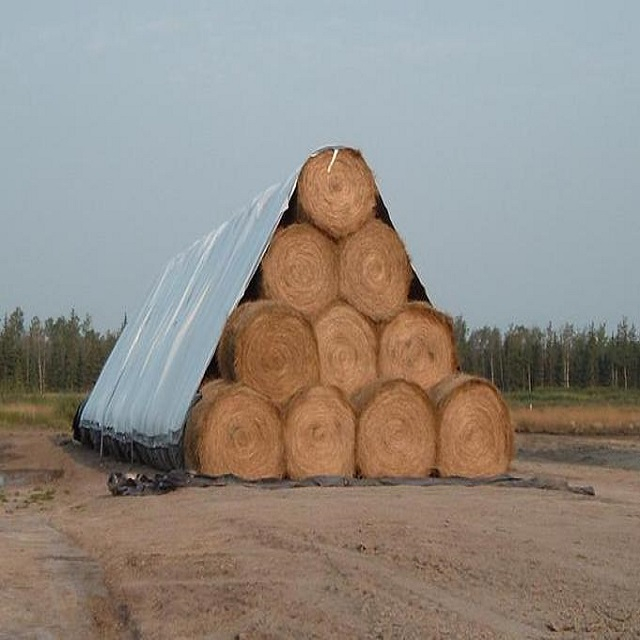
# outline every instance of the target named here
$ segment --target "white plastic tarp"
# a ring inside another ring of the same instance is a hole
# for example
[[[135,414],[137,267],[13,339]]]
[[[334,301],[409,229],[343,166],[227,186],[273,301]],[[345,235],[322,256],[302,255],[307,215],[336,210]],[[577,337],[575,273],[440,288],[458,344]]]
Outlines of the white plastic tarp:
[[[294,190],[297,178],[297,171],[285,182],[267,189],[248,206],[211,233],[195,242],[191,247],[173,258],[167,265],[136,318],[125,327],[106,363],[81,413],[82,426],[149,446],[177,445],[188,410],[214,352],[227,319],[244,293],[258,266]]]

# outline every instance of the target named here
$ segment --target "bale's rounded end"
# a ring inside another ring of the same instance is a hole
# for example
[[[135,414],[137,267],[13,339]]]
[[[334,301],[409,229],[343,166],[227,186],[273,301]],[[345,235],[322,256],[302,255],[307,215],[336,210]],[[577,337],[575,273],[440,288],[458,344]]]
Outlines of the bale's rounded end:
[[[426,390],[457,370],[458,364],[453,324],[450,317],[423,302],[412,302],[405,305],[400,312],[385,325],[381,334],[379,349],[379,369],[381,377],[394,378],[401,378],[417,384]]]
[[[297,223],[278,230],[272,240],[270,246],[261,263],[263,295],[267,298],[286,303],[308,317],[314,317],[338,297],[338,265],[337,246],[330,238],[310,224]]]
[[[374,217],[376,204],[377,190],[372,172],[359,151],[345,147],[344,149],[327,149],[311,156],[302,167],[297,184],[297,202],[299,219],[308,220],[334,238],[340,238],[356,231],[368,220]]]
[[[339,285],[341,297],[367,316],[376,321],[386,320],[394,316],[407,301],[412,277],[408,256],[402,242],[394,230],[379,220],[372,220],[366,224],[357,232],[342,241],[340,245],[339,278]]]
[[[246,479],[283,477],[285,468],[281,417],[275,406],[259,393],[242,384],[227,383],[219,386],[201,401],[202,406],[192,418],[198,422],[190,442],[191,457],[200,473],[212,475],[233,474]]]
[[[426,393],[417,385],[401,380],[378,381],[363,391],[354,401],[359,410],[356,441],[356,463],[359,473],[365,477],[401,476],[414,477],[429,476],[435,464],[437,421],[436,411]]]
[[[354,476],[355,467],[355,415],[352,408],[337,387],[314,386],[301,391],[292,398],[284,413],[284,436],[286,465],[288,477],[296,479],[320,475]]]
[[[315,321],[314,330],[318,346],[320,373],[320,381],[326,385],[333,385],[341,389],[348,397],[354,394],[375,380],[377,375],[377,338],[375,329],[371,322],[353,307],[340,301],[327,308]]]
[[[443,380],[428,392],[437,407],[439,419],[437,468],[441,476],[479,477],[497,475],[507,472],[513,456],[514,432],[508,408],[497,389],[486,379],[463,374],[455,374]]]

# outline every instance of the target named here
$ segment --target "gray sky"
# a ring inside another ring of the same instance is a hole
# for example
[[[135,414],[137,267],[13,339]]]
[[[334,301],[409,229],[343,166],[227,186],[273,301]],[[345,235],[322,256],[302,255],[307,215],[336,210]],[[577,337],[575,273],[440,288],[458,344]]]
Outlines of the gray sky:
[[[154,2],[0,2],[0,315],[21,305],[28,318],[90,313],[98,330],[117,329],[125,312],[134,315],[166,262],[273,183],[284,180],[314,149],[333,142],[360,147],[375,173],[384,199],[435,305],[454,315],[462,314],[472,327],[490,325],[606,322],[611,330],[623,316],[640,325],[640,2],[625,2],[285,2]]]

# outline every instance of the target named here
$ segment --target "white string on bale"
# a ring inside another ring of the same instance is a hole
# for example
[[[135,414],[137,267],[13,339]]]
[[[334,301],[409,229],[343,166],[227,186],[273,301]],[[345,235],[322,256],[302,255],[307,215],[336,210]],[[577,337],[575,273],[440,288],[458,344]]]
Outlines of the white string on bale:
[[[327,149],[310,157],[301,169],[297,185],[297,197],[298,219],[302,221],[309,221],[334,238],[340,238],[356,231],[368,220],[372,219],[375,214],[377,191],[373,174],[359,151],[352,149]]]

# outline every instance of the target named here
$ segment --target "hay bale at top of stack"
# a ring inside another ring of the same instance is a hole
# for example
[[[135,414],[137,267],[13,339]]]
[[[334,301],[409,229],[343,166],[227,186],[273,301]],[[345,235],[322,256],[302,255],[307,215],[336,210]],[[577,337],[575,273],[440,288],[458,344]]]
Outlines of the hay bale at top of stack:
[[[514,435],[509,410],[497,389],[486,379],[465,374],[453,374],[429,390],[429,395],[436,406],[439,416],[437,468],[441,476],[458,476],[471,477],[490,476],[507,472],[513,455]]]
[[[360,230],[340,242],[339,284],[340,296],[374,321],[387,320],[395,315],[408,300],[412,275],[409,260],[404,245],[395,231],[380,220],[373,220],[366,223]]]
[[[415,477],[428,476],[435,465],[436,454],[437,415],[431,400],[419,386],[402,380],[379,380],[359,394],[354,400],[358,413],[356,441],[356,468],[363,477],[382,477],[386,476]]]
[[[213,475],[232,474],[248,479],[271,477],[280,478],[284,475],[284,450],[281,418],[278,409],[263,396],[245,385],[237,383],[222,382],[209,388],[203,398],[192,410],[186,429],[184,446],[186,467],[196,469],[201,473]]]
[[[377,194],[377,190],[372,173],[359,151],[347,148],[341,149],[328,149],[311,156],[302,167],[297,184],[297,211],[299,220],[308,220],[334,238],[341,238],[358,230],[368,220],[374,217]]]
[[[294,479],[323,475],[353,476],[355,461],[355,433],[356,423],[354,411],[337,387],[314,386],[298,392],[289,402],[284,413],[284,436],[286,465],[288,476]]]
[[[320,373],[320,380],[323,384],[338,386],[348,397],[356,393],[376,379],[377,375],[377,338],[375,329],[370,321],[354,308],[346,303],[339,301],[328,308],[315,320],[314,329],[318,346]]]
[[[378,361],[380,376],[391,378],[400,378],[414,382],[426,390],[436,384],[442,379],[455,372],[458,366],[453,323],[450,317],[423,302],[410,302],[405,305],[398,314],[383,327],[380,338]]]
[[[262,293],[266,298],[278,300],[291,306],[308,317],[313,317],[337,298],[338,292],[338,268],[337,245],[325,234],[311,225],[304,223],[296,223],[277,231],[261,264],[262,278]]]
[[[282,405],[300,389],[319,382],[319,369],[317,345],[312,327],[302,314],[282,303],[266,300],[245,303],[237,307],[226,323],[218,348],[218,367],[223,377],[243,382],[266,396],[278,405]]]

